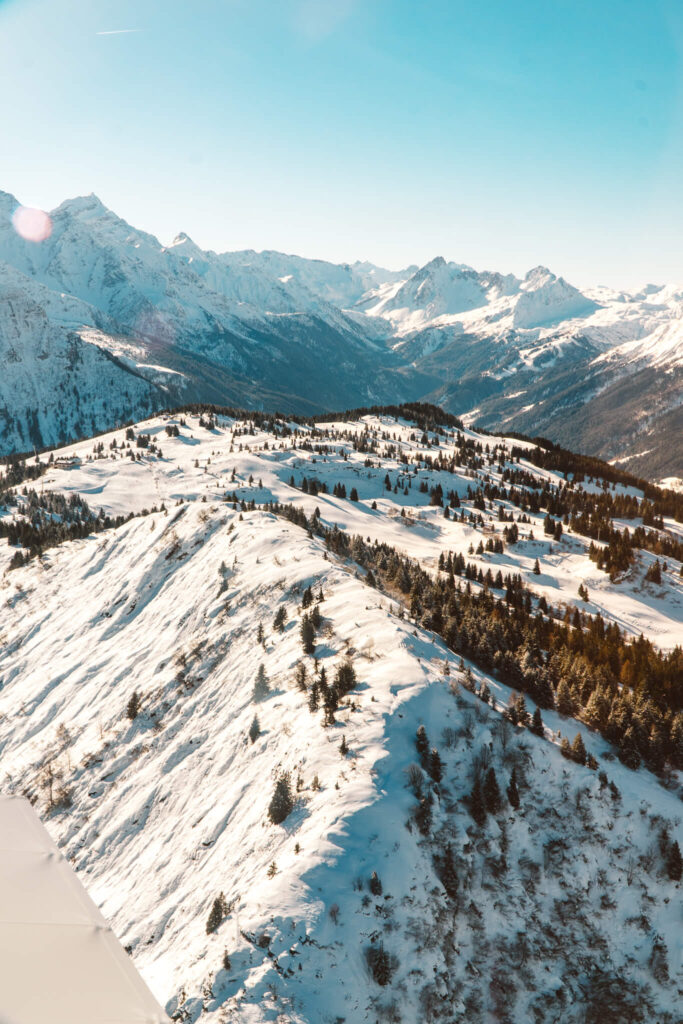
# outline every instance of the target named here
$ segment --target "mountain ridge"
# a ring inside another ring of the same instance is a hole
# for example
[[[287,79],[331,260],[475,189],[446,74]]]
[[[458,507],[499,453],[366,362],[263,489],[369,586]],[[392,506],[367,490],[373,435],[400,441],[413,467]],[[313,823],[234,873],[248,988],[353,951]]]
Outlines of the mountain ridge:
[[[320,412],[333,408],[428,399],[489,428],[501,427],[542,434],[567,445],[571,430],[587,452],[623,461],[654,477],[683,475],[683,450],[670,436],[671,417],[680,416],[683,364],[683,290],[650,285],[633,295],[602,288],[579,290],[544,267],[533,267],[523,278],[475,269],[436,257],[422,267],[391,272],[364,262],[337,264],[270,251],[221,253],[203,250],[183,231],[167,246],[118,217],[93,194],[65,201],[52,212],[52,234],[40,244],[19,238],[11,220],[18,201],[5,192],[0,199],[0,267],[5,266],[0,302],[7,309],[9,273],[24,274],[26,296],[41,303],[46,320],[63,324],[67,308],[73,330],[83,345],[96,344],[117,356],[123,370],[110,385],[116,395],[108,422],[104,404],[91,411],[90,429],[105,429],[127,405],[129,419],[140,414],[125,367],[148,379],[155,408],[196,400],[233,403],[240,394],[265,402],[280,393],[287,408]],[[8,383],[0,394],[7,425],[0,429],[0,451],[25,450],[38,435],[41,446],[67,440],[69,415],[61,428],[48,394],[29,381],[38,377],[30,358],[24,367],[6,370]],[[640,375],[629,397],[625,416],[616,419],[609,410],[624,398],[624,379]],[[20,335],[0,350],[0,365],[9,368]],[[207,385],[207,367],[215,366],[215,381]]]

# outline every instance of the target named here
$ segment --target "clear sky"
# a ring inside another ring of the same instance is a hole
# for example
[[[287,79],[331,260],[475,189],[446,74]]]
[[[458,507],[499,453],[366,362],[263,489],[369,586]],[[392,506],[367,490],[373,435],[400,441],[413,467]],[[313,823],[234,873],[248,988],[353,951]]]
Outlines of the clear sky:
[[[182,229],[204,248],[271,248],[334,260],[368,259],[392,268],[439,256],[483,268],[520,273],[542,263],[580,285],[602,283],[624,287],[669,280],[683,282],[683,0],[207,0],[0,0],[0,186],[25,204],[51,208],[67,197],[93,192],[125,219],[168,242]]]

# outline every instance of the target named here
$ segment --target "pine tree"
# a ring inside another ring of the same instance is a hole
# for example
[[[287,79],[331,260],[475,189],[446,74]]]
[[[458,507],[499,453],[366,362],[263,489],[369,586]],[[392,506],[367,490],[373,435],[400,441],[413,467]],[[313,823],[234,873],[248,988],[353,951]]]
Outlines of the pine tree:
[[[223,921],[227,913],[227,904],[224,894],[222,892],[214,901],[206,925],[206,934],[212,934],[217,930]]]
[[[255,701],[260,701],[266,698],[270,692],[270,687],[267,675],[263,664],[260,664],[259,667],[256,680],[254,684],[253,697]]]
[[[445,849],[440,868],[440,878],[448,896],[452,899],[456,898],[458,893],[459,881],[455,864],[452,845],[448,843]]]
[[[259,622],[257,633],[257,641],[259,644],[263,644],[265,639],[264,631],[262,622]]]
[[[582,765],[585,765],[586,761],[586,752],[582,737],[580,733],[577,733],[571,747],[571,755],[573,760]]]
[[[369,887],[372,894],[376,896],[381,896],[383,891],[382,883],[376,871],[373,871],[370,878],[369,883]]]
[[[391,961],[382,944],[377,948],[371,946],[371,952],[368,958],[375,983],[383,987],[389,984],[391,977]]]
[[[619,743],[618,755],[623,764],[631,770],[636,770],[640,767],[641,761],[641,757],[637,745],[635,730],[630,726],[626,730]]]
[[[481,784],[481,779],[477,772],[470,798],[470,812],[474,820],[479,826],[483,826],[486,820],[487,815],[486,804]]]
[[[654,563],[650,566],[645,575],[645,580],[654,583],[658,585],[661,584],[661,566],[659,561],[657,558]]]
[[[280,606],[277,611],[273,622],[273,628],[280,633],[284,631],[287,616],[285,606]]]
[[[415,745],[424,768],[427,765],[429,752],[429,743],[425,727],[424,725],[420,725],[417,730],[416,735]]]
[[[500,810],[502,801],[499,787],[495,773],[492,767],[488,771],[485,778],[483,789],[483,794],[486,808],[489,813],[494,814]]]
[[[439,754],[437,748],[432,748],[429,755],[427,770],[432,779],[437,783],[441,782],[443,775],[443,764]]]
[[[683,862],[680,848],[678,843],[675,839],[669,848],[667,859],[667,871],[670,879],[674,881],[680,881],[683,873]]]
[[[525,699],[523,694],[518,694],[516,698],[516,702],[515,706],[517,718],[517,723],[522,726],[528,727],[531,721],[531,717],[528,712]]]
[[[345,734],[343,733],[341,743],[340,741],[339,751],[342,757],[346,757],[349,749],[346,740]]]
[[[518,790],[516,778],[516,769],[513,767],[510,778],[510,781],[506,791],[508,800],[513,810],[519,809],[520,803],[519,791]]]
[[[357,680],[355,671],[350,660],[346,660],[343,664],[338,667],[335,677],[335,687],[339,695],[343,696],[349,693],[354,689]]]
[[[574,701],[567,681],[563,679],[558,686],[556,696],[556,706],[559,713],[566,716],[570,716],[574,713],[575,709]]]
[[[337,691],[333,685],[325,688],[323,703],[324,711],[323,725],[327,727],[335,724],[336,719],[334,714],[338,707]]]
[[[297,666],[295,673],[295,679],[297,687],[301,692],[306,693],[307,691],[306,676],[307,676],[305,664],[300,662]]]
[[[308,615],[305,615],[301,622],[300,632],[303,649],[306,654],[313,654],[315,651],[315,629]]]
[[[257,715],[255,715],[251,724],[249,731],[249,737],[252,744],[253,744],[260,734],[260,726],[259,721]]]
[[[309,692],[308,703],[309,710],[313,713],[319,708],[319,688],[318,681],[314,679]]]
[[[530,729],[533,733],[541,737],[544,737],[544,728],[540,708],[536,707],[532,717],[532,721]]]
[[[294,804],[291,789],[289,774],[284,772],[279,778],[276,783],[275,789],[268,808],[268,816],[271,822],[275,824],[279,824],[283,822],[292,811]]]
[[[428,797],[423,797],[419,803],[415,815],[416,823],[421,834],[425,836],[429,834],[431,828],[432,818],[432,811],[431,802]]]
[[[533,569],[533,574],[538,575],[542,574],[541,573],[540,566],[538,559],[539,558],[536,558]]]
[[[127,704],[126,712],[127,716],[131,721],[135,719],[141,711],[142,703],[141,698],[138,692],[134,691]]]

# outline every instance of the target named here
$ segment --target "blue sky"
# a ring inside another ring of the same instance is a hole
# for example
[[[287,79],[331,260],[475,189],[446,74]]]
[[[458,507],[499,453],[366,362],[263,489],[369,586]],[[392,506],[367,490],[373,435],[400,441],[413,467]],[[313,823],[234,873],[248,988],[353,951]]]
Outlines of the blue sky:
[[[168,241],[182,229],[203,246],[217,249],[272,248],[335,260],[367,259],[392,267],[424,262],[436,255],[484,268],[521,273],[541,262],[576,283],[633,287],[649,281],[683,281],[683,2],[666,0],[522,0],[201,0],[0,0],[0,186],[27,204],[50,208],[67,197],[93,191],[122,217]]]

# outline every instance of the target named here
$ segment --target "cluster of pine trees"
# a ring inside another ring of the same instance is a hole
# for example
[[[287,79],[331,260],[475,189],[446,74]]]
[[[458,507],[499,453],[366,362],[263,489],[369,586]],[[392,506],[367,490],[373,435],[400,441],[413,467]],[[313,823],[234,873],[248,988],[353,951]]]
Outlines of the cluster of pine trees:
[[[330,551],[353,559],[372,573],[373,580],[399,599],[409,596],[411,615],[442,637],[451,649],[468,658],[512,688],[530,695],[541,708],[556,708],[562,714],[578,717],[616,744],[623,762],[634,769],[644,760],[655,770],[683,765],[683,649],[661,652],[643,636],[628,641],[615,623],[606,624],[600,615],[590,616],[576,609],[560,620],[552,616],[542,598],[536,602],[518,577],[505,578],[506,594],[498,599],[487,585],[480,590],[456,581],[455,572],[442,572],[435,578],[387,544],[370,543],[335,528],[325,528],[316,517],[309,521],[301,509],[273,504],[270,509],[312,532],[322,535]]]
[[[20,567],[49,548],[59,545],[66,541],[82,538],[92,533],[120,525],[133,517],[132,513],[127,517],[106,517],[101,509],[96,515],[81,496],[74,493],[67,497],[60,492],[50,491],[39,493],[32,489],[24,487],[22,491],[23,501],[21,505],[22,514],[6,520],[0,519],[0,537],[5,537],[11,545],[25,550],[17,550],[10,563],[10,568]]]

